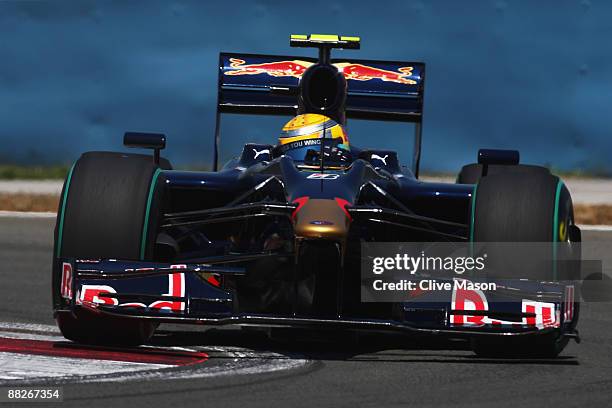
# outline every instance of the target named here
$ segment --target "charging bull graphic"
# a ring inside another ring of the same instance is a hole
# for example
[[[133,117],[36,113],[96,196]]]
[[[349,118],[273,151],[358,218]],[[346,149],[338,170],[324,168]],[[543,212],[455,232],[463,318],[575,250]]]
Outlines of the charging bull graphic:
[[[416,81],[408,78],[412,75],[413,67],[410,66],[398,68],[398,72],[378,68],[355,63],[336,63],[335,65],[344,75],[347,80],[370,81],[368,80],[379,79],[388,82],[392,82],[409,85],[413,85],[417,83]]]
[[[309,66],[313,65],[311,62],[297,60],[289,61],[282,61],[257,64],[246,64],[246,61],[238,58],[230,58],[230,67],[237,70],[225,72],[225,75],[252,75],[267,74],[276,77],[284,77],[288,76],[300,78]]]
[[[307,61],[297,60],[278,61],[256,64],[246,64],[246,61],[238,58],[230,58],[230,67],[233,70],[225,72],[225,75],[254,75],[265,74],[276,77],[291,77],[300,78],[304,73],[313,63]],[[367,81],[377,79],[384,81],[410,85],[418,83],[414,80],[409,78],[413,72],[413,67],[409,66],[405,67],[401,67],[396,71],[391,71],[356,63],[342,62],[332,64],[344,75],[347,80]]]

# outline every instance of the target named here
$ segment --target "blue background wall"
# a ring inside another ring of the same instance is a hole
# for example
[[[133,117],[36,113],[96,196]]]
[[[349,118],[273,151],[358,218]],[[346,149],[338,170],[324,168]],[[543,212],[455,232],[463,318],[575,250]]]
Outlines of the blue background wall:
[[[612,48],[612,2],[583,0],[561,1],[437,1],[391,0],[386,2],[334,1],[287,2],[281,1],[86,1],[0,1],[0,162],[66,163],[75,159],[82,150],[119,149],[123,130],[163,131],[169,135],[168,157],[178,165],[210,163],[216,94],[216,65],[219,51],[304,54],[288,48],[289,33],[337,33],[362,36],[362,51],[341,51],[343,56],[378,59],[423,60],[428,64],[425,116],[423,166],[429,170],[454,171],[474,158],[478,147],[520,148],[523,161],[551,165],[557,168],[612,171]],[[249,121],[229,119],[224,126],[225,158],[245,139],[272,140],[283,119],[249,128]],[[408,148],[407,133],[349,124],[355,128],[357,143],[375,145],[382,139],[403,151]]]

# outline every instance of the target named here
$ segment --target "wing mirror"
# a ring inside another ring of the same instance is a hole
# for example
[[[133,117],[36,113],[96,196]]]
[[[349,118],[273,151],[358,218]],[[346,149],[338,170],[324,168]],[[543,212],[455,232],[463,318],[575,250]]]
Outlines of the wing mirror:
[[[132,148],[146,148],[154,150],[154,155],[153,157],[155,164],[159,164],[160,156],[160,151],[166,147],[166,138],[165,134],[137,132],[125,132],[123,142],[124,146]]]

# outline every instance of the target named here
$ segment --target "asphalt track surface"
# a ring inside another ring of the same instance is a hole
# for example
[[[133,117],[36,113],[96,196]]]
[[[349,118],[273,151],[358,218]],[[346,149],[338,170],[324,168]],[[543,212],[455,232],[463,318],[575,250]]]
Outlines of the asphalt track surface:
[[[336,343],[272,341],[256,333],[249,333],[235,329],[205,329],[188,326],[162,326],[160,334],[152,340],[155,345],[193,346],[200,345],[223,348],[240,347],[251,349],[252,353],[237,354],[215,353],[202,367],[213,367],[229,357],[234,363],[241,359],[301,361],[295,368],[261,373],[256,370],[246,374],[227,374],[185,379],[147,378],[114,382],[64,382],[64,401],[57,406],[149,407],[220,406],[224,407],[327,406],[418,407],[441,406],[467,407],[574,406],[604,407],[612,405],[612,303],[583,304],[579,326],[582,344],[570,343],[560,358],[552,360],[497,360],[476,358],[463,342],[442,342],[430,339],[417,341],[403,338],[380,336],[355,342],[350,337]],[[50,271],[53,219],[2,217],[0,221],[0,321],[5,322],[53,324],[50,306]],[[612,234],[608,232],[583,232],[583,239],[609,242],[602,249],[602,257],[612,258]]]

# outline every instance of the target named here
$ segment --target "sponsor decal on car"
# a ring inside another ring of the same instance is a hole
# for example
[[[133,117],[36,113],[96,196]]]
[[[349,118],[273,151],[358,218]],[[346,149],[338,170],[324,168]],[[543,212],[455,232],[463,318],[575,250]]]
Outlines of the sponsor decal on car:
[[[493,319],[485,315],[450,314],[449,321],[452,326],[479,327],[487,325],[506,325],[526,327],[534,327],[540,329],[551,327],[559,327],[560,321],[559,316],[559,312],[554,303],[535,301],[526,299],[522,299],[521,304],[521,309],[522,313],[529,313],[535,315],[531,317],[523,317],[521,322]],[[455,284],[452,294],[451,307],[452,311],[476,311],[483,312],[489,310],[489,304],[484,292],[480,290],[464,289]]]
[[[555,304],[553,303],[534,301],[523,299],[522,304],[522,313],[531,313],[535,314],[535,317],[527,317],[523,319],[523,324],[530,327],[536,327],[540,329],[552,327],[557,327],[560,325],[559,310],[555,308]]]
[[[115,294],[116,290],[112,287],[107,285],[91,285],[85,284],[81,286],[80,295],[78,299],[77,304],[87,304],[118,305],[118,300],[113,297],[107,297],[103,294]]]
[[[230,66],[233,70],[224,73],[227,75],[252,75],[267,74],[276,77],[285,77],[289,76],[297,78],[301,78],[306,69],[313,64],[306,61],[297,60],[287,61],[289,60],[255,64],[247,64],[245,60],[237,58],[229,58]]]
[[[317,225],[333,225],[334,223],[330,221],[324,220],[314,220],[310,222],[310,224]]]
[[[313,173],[308,176],[307,179],[316,180],[334,180],[339,178],[340,176],[339,174],[329,173]]]
[[[266,74],[275,77],[288,77],[301,78],[304,73],[313,63],[307,61],[297,60],[291,60],[277,61],[254,64],[248,64],[245,60],[237,58],[230,58],[229,63],[230,70],[223,74],[231,76]],[[357,63],[343,62],[338,62],[333,64],[344,76],[347,80],[368,81],[377,79],[383,81],[409,85],[414,85],[418,82],[410,78],[413,74],[414,67],[410,66],[402,67],[397,68],[397,71],[393,71]]]
[[[168,275],[169,283],[169,292],[166,294],[161,295],[166,296],[185,298],[185,273],[175,273]],[[183,311],[185,308],[185,302],[179,301],[156,301],[149,305],[150,308],[170,310],[174,312],[179,311]],[[186,268],[186,265],[172,265],[172,267],[179,268]]]
[[[72,284],[73,274],[72,265],[66,262],[62,262],[62,271],[60,289],[60,293],[62,298],[68,299],[72,299]]]
[[[387,162],[386,161],[389,156],[388,154],[384,156],[385,157],[376,154],[372,154],[371,157],[372,160],[378,160],[382,162],[384,166],[387,166]]]
[[[143,303],[135,302],[123,303],[119,304],[118,298],[104,296],[104,294],[113,294],[117,293],[115,289],[108,285],[94,285],[82,284],[80,294],[77,300],[77,304],[100,305],[110,305],[122,307],[150,308],[153,309],[166,310],[172,312],[180,312],[185,310],[185,302],[177,300],[159,300],[147,305]],[[168,275],[168,292],[160,295],[175,298],[185,298],[185,273],[173,273]],[[174,269],[184,269],[188,266],[183,265],[170,265]]]

